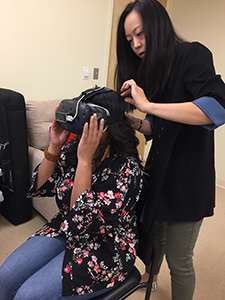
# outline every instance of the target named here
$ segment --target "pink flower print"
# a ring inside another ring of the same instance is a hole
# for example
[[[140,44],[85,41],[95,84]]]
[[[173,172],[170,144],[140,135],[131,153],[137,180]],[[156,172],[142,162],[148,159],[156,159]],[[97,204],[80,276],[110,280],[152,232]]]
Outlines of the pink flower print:
[[[65,178],[65,183],[68,184],[70,180],[67,178],[66,180]]]
[[[84,290],[80,287],[78,288],[77,289],[77,293],[79,294]]]
[[[126,176],[128,177],[131,173],[130,169],[128,167],[125,172]]]
[[[83,255],[84,257],[88,257],[89,253],[89,251],[87,250],[83,250]]]
[[[83,216],[78,215],[77,217],[77,221],[82,222],[83,220]]]
[[[74,250],[74,254],[76,254],[80,252],[80,248],[75,248]]]
[[[61,223],[60,228],[60,229],[64,231],[68,229],[68,223],[65,219],[65,221]]]
[[[117,188],[120,189],[123,184],[122,182],[117,180]]]
[[[116,207],[119,208],[122,206],[122,201],[118,201],[120,202],[116,203]]]
[[[80,222],[77,226],[77,227],[79,230],[83,227],[81,223]]]
[[[64,270],[65,273],[70,273],[70,268],[71,267],[67,266],[66,267]]]
[[[114,285],[114,283],[109,283],[107,286],[107,288],[115,286]]]
[[[100,199],[103,199],[105,197],[105,193],[103,192],[99,192],[101,193],[98,193]]]
[[[97,257],[96,256],[92,256],[92,262],[93,260],[96,264],[97,260]]]
[[[107,205],[110,205],[111,203],[112,202],[108,199],[104,199],[104,203]]]
[[[109,199],[113,199],[114,197],[113,191],[111,190],[109,190],[106,194],[106,195]]]
[[[101,269],[100,269],[98,264],[96,264],[94,268],[94,271],[97,273],[101,272]]]
[[[98,210],[96,208],[93,208],[93,213],[96,213],[94,214],[98,213]]]
[[[122,272],[118,277],[118,281],[121,281],[123,278]]]
[[[65,186],[63,186],[62,189],[62,191],[66,191],[67,187]]]
[[[114,196],[116,198],[120,198],[121,196],[119,192],[117,193],[115,193]]]
[[[122,215],[125,216],[126,216],[127,212],[124,210],[123,209]]]
[[[119,248],[122,250],[126,250],[126,248],[127,247],[123,246]]]
[[[122,186],[121,187],[121,192],[127,191],[126,190],[126,186],[124,185]]]
[[[82,264],[83,260],[82,258],[79,258],[75,261],[79,264]]]
[[[53,182],[54,178],[52,177],[50,177],[49,180],[51,182]]]
[[[87,198],[93,199],[93,194],[91,193],[87,193],[86,195],[86,199]]]
[[[89,261],[88,263],[89,267],[93,267],[94,265],[92,261]]]
[[[100,229],[100,233],[103,234],[105,234],[105,227],[101,227]]]
[[[71,181],[69,187],[72,188],[73,186],[73,181]]]

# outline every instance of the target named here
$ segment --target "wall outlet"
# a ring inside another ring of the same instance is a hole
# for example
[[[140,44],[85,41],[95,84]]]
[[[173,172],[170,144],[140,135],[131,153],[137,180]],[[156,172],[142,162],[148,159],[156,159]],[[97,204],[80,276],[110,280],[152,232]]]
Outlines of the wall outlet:
[[[93,73],[93,79],[97,80],[99,76],[99,68],[94,68]]]

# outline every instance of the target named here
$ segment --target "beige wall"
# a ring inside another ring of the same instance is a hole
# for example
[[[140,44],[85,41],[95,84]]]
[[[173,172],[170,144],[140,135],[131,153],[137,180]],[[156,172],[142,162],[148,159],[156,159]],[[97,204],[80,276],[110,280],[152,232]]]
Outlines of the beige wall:
[[[224,15],[225,11],[225,0],[169,0],[167,2],[167,8],[177,32],[190,41],[198,41],[206,45],[213,53],[216,70],[223,78],[225,81],[225,61],[224,57],[225,49],[225,40],[224,36],[225,24],[225,19]],[[225,125],[215,131],[216,141],[216,161],[217,183],[225,188]]]
[[[82,90],[93,86],[97,84],[101,86],[106,85],[111,28],[113,0],[35,0],[0,0],[0,86],[19,91],[28,99],[39,99],[43,100],[58,99],[77,96]],[[88,80],[82,80],[83,67],[89,67],[90,76]],[[99,68],[99,80],[93,80],[93,67]]]

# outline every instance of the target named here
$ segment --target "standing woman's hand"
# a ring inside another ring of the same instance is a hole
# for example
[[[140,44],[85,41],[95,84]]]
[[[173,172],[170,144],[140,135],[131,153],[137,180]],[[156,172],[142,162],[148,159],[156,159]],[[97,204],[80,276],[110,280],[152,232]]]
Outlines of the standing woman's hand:
[[[136,108],[142,112],[147,113],[148,113],[149,109],[150,102],[148,100],[143,90],[143,89],[140,88],[133,79],[132,79],[123,83],[123,84],[121,88],[121,96],[125,98],[125,101],[136,106]],[[132,98],[126,96],[130,95],[131,93]]]

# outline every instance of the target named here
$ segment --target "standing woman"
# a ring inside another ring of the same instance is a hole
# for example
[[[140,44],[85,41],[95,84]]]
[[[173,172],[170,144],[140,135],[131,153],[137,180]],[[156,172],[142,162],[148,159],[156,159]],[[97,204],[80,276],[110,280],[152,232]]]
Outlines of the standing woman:
[[[151,187],[143,216],[144,227],[148,229],[152,219],[160,221],[156,242],[158,251],[157,266],[154,279],[156,283],[164,253],[171,273],[172,300],[191,300],[194,294],[195,282],[195,274],[193,264],[193,252],[203,218],[213,215],[215,203],[214,135],[214,130],[225,122],[225,86],[219,75],[215,74],[211,52],[204,46],[197,42],[190,43],[181,40],[174,30],[170,19],[164,7],[157,0],[137,0],[128,5],[121,15],[118,26],[117,39],[117,57],[118,61],[115,79],[117,88],[128,103],[147,114],[145,120],[140,120],[132,116],[130,118],[134,128],[145,134],[147,139],[152,138],[152,144],[146,164],[146,170],[150,177]],[[148,280],[148,265],[142,277],[142,282]]]

